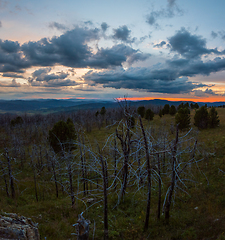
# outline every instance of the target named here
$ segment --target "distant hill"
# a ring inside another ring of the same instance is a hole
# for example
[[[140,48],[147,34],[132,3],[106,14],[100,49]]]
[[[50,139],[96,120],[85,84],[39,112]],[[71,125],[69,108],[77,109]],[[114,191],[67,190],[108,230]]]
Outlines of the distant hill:
[[[91,100],[69,99],[37,99],[33,100],[0,100],[0,113],[15,113],[22,112],[41,113],[60,112],[64,111],[68,112],[87,109],[99,109],[103,106],[110,108],[117,107],[118,103],[114,101],[109,101],[90,99]],[[171,101],[156,99],[152,100],[132,101],[127,101],[131,106],[134,105],[138,106],[142,105],[145,106],[150,105],[163,106],[166,104],[178,106],[182,101]],[[207,102],[201,103],[203,102],[197,102],[201,106],[207,104],[207,106],[216,106],[225,105],[225,102],[212,102],[214,103]],[[189,104],[194,102],[189,101]],[[183,101],[184,103],[188,101]]]

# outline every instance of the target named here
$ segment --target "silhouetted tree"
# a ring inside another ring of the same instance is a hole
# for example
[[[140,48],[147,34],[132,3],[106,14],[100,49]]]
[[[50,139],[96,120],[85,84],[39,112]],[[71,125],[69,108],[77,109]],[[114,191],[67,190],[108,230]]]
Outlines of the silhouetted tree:
[[[198,127],[200,129],[206,129],[208,126],[209,118],[207,108],[204,106],[203,106],[198,110],[196,112],[194,118],[194,125]]]
[[[174,115],[175,115],[177,111],[175,106],[173,105],[171,105],[169,112],[169,114],[173,116]]]
[[[137,111],[138,115],[142,116],[140,117],[143,118],[144,118],[145,114],[145,107],[143,106],[139,106],[141,107],[138,107]]]
[[[214,128],[217,127],[220,121],[218,115],[218,114],[215,108],[213,106],[210,110],[209,115],[209,126],[210,128]]]
[[[162,108],[162,113],[163,115],[168,114],[169,114],[170,109],[170,105],[169,104],[165,104],[163,110]]]
[[[190,127],[190,110],[187,108],[180,108],[176,114],[175,117],[175,121],[178,126],[178,127],[180,130],[187,129]]]
[[[67,122],[62,121],[62,120],[56,123],[50,131],[49,129],[49,135],[48,139],[51,146],[55,152],[56,153],[67,151],[67,152],[72,150],[73,148],[74,150],[74,145],[73,141],[76,139],[76,135],[74,126],[72,121],[69,117],[67,120]]]
[[[154,116],[154,113],[151,109],[147,109],[145,113],[145,119],[149,120],[153,120]]]

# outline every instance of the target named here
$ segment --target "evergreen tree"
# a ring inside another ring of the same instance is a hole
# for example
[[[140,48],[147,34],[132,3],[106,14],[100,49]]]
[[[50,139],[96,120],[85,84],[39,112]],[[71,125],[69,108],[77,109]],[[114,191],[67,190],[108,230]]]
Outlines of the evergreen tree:
[[[140,117],[143,118],[144,118],[145,114],[145,107],[143,106],[139,106],[141,107],[138,107],[137,111],[138,115],[142,116]]]
[[[190,110],[187,108],[180,108],[177,112],[175,116],[175,121],[177,125],[178,123],[178,127],[180,130],[187,129],[190,127]]]
[[[194,118],[194,125],[196,126],[200,129],[206,129],[208,126],[209,119],[208,112],[206,106],[202,106],[199,110],[196,111]]]
[[[145,115],[145,119],[149,120],[153,120],[154,116],[154,112],[150,109],[147,109]]]
[[[195,103],[194,106],[195,109],[199,109],[199,107],[198,103]]]
[[[169,114],[170,109],[170,105],[169,104],[165,104],[163,109],[162,112],[163,115],[168,114]]]
[[[177,111],[175,106],[173,105],[171,105],[169,112],[169,114],[173,116],[174,115],[175,115]]]
[[[102,107],[100,113],[103,117],[106,113],[106,111],[105,107]]]
[[[218,115],[218,114],[215,108],[213,106],[210,110],[209,115],[209,126],[210,128],[214,128],[217,127],[220,121]]]
[[[160,109],[159,112],[159,117],[161,118],[163,114],[162,109]]]

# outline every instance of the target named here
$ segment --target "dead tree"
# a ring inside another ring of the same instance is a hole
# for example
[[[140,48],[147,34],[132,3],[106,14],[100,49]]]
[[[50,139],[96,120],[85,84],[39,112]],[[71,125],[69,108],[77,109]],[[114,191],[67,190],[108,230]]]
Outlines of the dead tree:
[[[103,184],[104,203],[104,240],[108,240],[108,210],[107,193],[107,186],[108,182],[107,175],[107,163],[105,158],[103,161],[103,157],[102,155],[99,147],[100,160],[102,168]]]
[[[88,240],[89,238],[89,226],[90,222],[83,217],[81,213],[78,217],[78,220],[76,224],[73,225],[76,226],[77,236],[77,240]]]
[[[38,198],[37,185],[36,171],[36,167],[34,162],[34,158],[33,160],[35,154],[34,153],[34,149],[33,149],[31,158],[31,162],[33,173],[34,182],[35,192],[36,201],[38,202]]]
[[[119,140],[120,140],[122,148],[124,158],[123,165],[123,177],[122,175],[123,180],[122,185],[119,196],[118,201],[118,205],[120,202],[122,197],[124,197],[127,185],[128,172],[128,168],[129,158],[131,142],[130,135],[130,130],[127,126],[126,129],[126,133],[124,133],[124,129],[122,126],[122,134],[119,134],[117,128],[116,131],[116,135]]]
[[[6,158],[8,165],[8,171],[10,182],[11,194],[11,196],[14,200],[15,196],[15,192],[14,183],[14,178],[12,172],[11,161],[11,157],[10,159],[8,151],[9,150],[5,149],[4,157]]]
[[[7,181],[6,176],[5,170],[3,164],[1,160],[0,159],[0,163],[1,167],[4,180],[5,184],[5,188],[7,197],[9,197],[9,193]]]
[[[80,152],[81,164],[82,175],[83,187],[83,192],[85,196],[86,194],[86,187],[85,172],[84,160],[83,153],[81,143],[80,135],[81,134],[77,133],[78,139],[78,143]]]
[[[146,209],[146,216],[145,221],[144,230],[147,230],[148,228],[150,212],[151,196],[151,169],[149,153],[148,145],[146,136],[144,128],[142,122],[141,117],[139,117],[140,124],[144,140],[145,151],[146,157],[146,166],[147,170],[148,188],[147,206]]]
[[[171,170],[171,181],[169,190],[168,195],[168,196],[165,207],[165,219],[168,223],[169,220],[170,214],[170,209],[172,198],[173,193],[174,191],[176,179],[176,155],[177,151],[178,137],[179,129],[178,131],[178,126],[177,124],[176,131],[176,138],[172,147],[171,148],[172,155]]]

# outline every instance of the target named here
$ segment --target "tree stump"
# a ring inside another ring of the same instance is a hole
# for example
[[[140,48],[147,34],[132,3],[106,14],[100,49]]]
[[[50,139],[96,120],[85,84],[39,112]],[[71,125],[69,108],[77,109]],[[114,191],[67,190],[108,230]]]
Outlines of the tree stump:
[[[89,227],[90,221],[85,219],[82,215],[81,213],[78,217],[78,220],[76,225],[77,235],[77,240],[88,240],[89,238]]]

